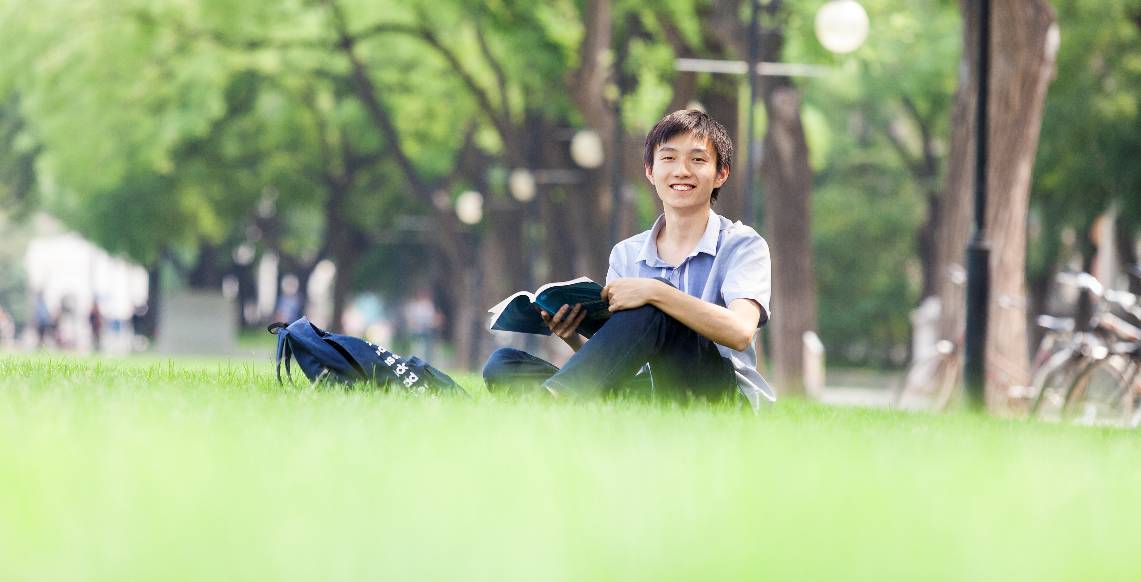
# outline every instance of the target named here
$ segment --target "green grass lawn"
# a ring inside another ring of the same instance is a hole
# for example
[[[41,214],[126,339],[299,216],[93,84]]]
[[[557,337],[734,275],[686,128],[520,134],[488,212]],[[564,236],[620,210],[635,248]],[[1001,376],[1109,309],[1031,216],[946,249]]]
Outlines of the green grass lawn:
[[[1136,432],[1056,426],[959,415],[935,416],[821,407],[784,401],[758,416],[733,410],[623,402],[563,403],[495,399],[481,392],[474,377],[464,381],[478,396],[471,400],[408,399],[367,392],[277,386],[268,363],[67,360],[0,356],[0,578],[6,582],[106,580],[742,580],[1136,580],[1141,578],[1141,436]]]

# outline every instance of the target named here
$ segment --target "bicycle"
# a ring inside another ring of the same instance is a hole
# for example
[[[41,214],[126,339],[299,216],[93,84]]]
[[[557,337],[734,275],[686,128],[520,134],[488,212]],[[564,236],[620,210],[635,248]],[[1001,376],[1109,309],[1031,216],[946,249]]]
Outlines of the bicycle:
[[[1080,424],[1122,426],[1135,428],[1141,420],[1141,413],[1137,407],[1141,396],[1141,329],[1114,315],[1110,314],[1100,322],[1102,328],[1112,332],[1115,340],[1107,345],[1107,354],[1087,367],[1075,380],[1063,411],[1063,420]],[[1141,319],[1141,311],[1135,308],[1137,300],[1135,296],[1116,292],[1107,299]]]
[[[946,410],[961,393],[959,389],[962,385],[965,341],[965,327],[960,327],[953,339],[943,338],[934,343],[932,353],[913,361],[902,381],[894,390],[893,407],[904,410]],[[1015,376],[1014,367],[989,354],[986,361],[987,383],[999,386],[999,390],[1009,393],[1012,388],[1008,379]],[[952,284],[962,287],[966,281],[966,272],[960,265],[952,265],[947,272]],[[1009,302],[1021,302],[1021,298],[1002,296],[995,299],[997,305],[1004,306]]]
[[[1032,377],[1031,392],[1034,400],[1029,412],[1032,418],[1098,424],[1121,423],[1120,419],[1114,420],[1121,411],[1117,407],[1128,398],[1130,411],[1134,408],[1132,387],[1138,380],[1136,368],[1137,344],[1141,331],[1111,311],[1114,306],[1130,312],[1136,317],[1137,298],[1131,294],[1104,288],[1094,277],[1086,273],[1058,275],[1058,281],[1088,292],[1096,300],[1087,331],[1074,331],[1074,321],[1047,317],[1039,318],[1039,324],[1047,328],[1047,333],[1035,359],[1035,370]]]

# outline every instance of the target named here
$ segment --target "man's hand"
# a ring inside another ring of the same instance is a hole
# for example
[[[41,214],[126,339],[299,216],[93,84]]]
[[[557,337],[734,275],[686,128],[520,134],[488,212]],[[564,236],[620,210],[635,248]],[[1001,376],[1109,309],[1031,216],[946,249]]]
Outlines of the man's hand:
[[[609,311],[613,312],[641,307],[652,302],[659,295],[662,290],[671,288],[660,280],[643,278],[620,278],[614,280],[603,289],[601,294],[603,299],[609,301]]]
[[[577,329],[585,318],[586,311],[581,304],[577,304],[573,307],[564,304],[553,316],[544,310],[540,310],[540,315],[553,334],[560,338],[576,351],[583,343],[582,338],[577,334]]]

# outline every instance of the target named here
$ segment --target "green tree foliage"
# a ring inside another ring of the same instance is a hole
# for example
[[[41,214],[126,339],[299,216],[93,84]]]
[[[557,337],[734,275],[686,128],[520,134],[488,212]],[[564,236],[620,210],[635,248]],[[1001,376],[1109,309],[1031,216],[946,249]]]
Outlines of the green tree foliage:
[[[179,149],[187,142],[204,139],[226,111],[225,90],[231,70],[222,54],[184,51],[177,39],[131,17],[131,3],[91,3],[45,2],[19,16],[19,24],[8,38],[20,49],[2,60],[8,89],[20,93],[20,111],[39,149],[35,162],[40,194],[46,207],[104,246],[148,264],[158,257],[158,244],[192,240],[202,232],[215,237],[222,228],[219,210],[204,188],[187,187],[178,177]]]
[[[1046,103],[1032,192],[1032,203],[1037,223],[1036,235],[1030,244],[1030,277],[1048,277],[1060,255],[1062,227],[1070,226],[1085,236],[1094,217],[1116,202],[1125,232],[1136,235],[1141,220],[1141,166],[1137,162],[1141,146],[1141,27],[1141,2],[1134,0],[1077,0],[1057,4],[1060,38],[1056,80],[1052,83]]]
[[[112,0],[19,2],[0,2],[0,203],[39,203],[100,245],[151,265],[166,251],[185,257],[230,257],[229,249],[247,243],[308,264],[345,248],[369,248],[363,268],[400,264],[399,251],[427,254],[450,226],[423,229],[447,213],[449,200],[467,187],[481,189],[486,196],[484,235],[516,228],[522,207],[508,195],[505,177],[511,168],[528,165],[534,127],[543,141],[560,139],[553,130],[584,125],[584,114],[571,96],[594,3],[578,0],[544,2],[439,0]],[[850,56],[833,56],[818,45],[811,18],[825,0],[786,1],[784,61],[831,65],[831,75],[798,80],[815,179],[813,220],[822,336],[831,349],[857,345],[887,346],[906,342],[907,313],[921,296],[925,266],[920,240],[940,197],[960,46],[958,7],[952,0],[862,0],[873,26],[866,45]],[[1033,189],[1042,234],[1031,248],[1039,271],[1056,259],[1056,233],[1063,224],[1085,229],[1091,217],[1116,200],[1126,221],[1138,223],[1141,168],[1133,160],[1141,149],[1139,4],[1136,0],[1058,2],[1062,36],[1058,75],[1048,98]],[[737,27],[747,20],[747,2],[613,0],[608,5],[615,47],[627,46],[621,69],[628,82],[622,113],[633,143],[682,93],[673,60],[679,56],[730,58],[739,39],[714,37],[725,21]],[[338,12],[393,132],[384,133],[359,86],[338,30]],[[742,83],[742,79],[700,74],[691,93]],[[544,191],[552,205],[585,195],[572,188]],[[653,194],[643,188],[638,207],[643,222],[655,214]],[[367,273],[348,280],[359,287],[377,282]],[[600,98],[613,99],[617,89],[610,86]]]
[[[906,172],[892,167],[895,161],[890,150],[851,151],[852,158],[819,176],[820,184],[813,193],[813,230],[820,312],[819,323],[821,339],[833,350],[833,360],[854,364],[899,365],[904,362],[891,360],[893,347],[907,346],[910,338],[909,313],[918,299],[919,264],[915,254],[914,235],[923,214],[922,194]]]
[[[18,326],[23,325],[28,314],[27,280],[23,262],[27,242],[30,237],[30,229],[16,221],[4,211],[0,209],[0,230],[3,234],[0,238],[0,308],[9,314]]]
[[[38,200],[36,189],[35,162],[41,148],[27,128],[19,107],[18,94],[12,93],[6,103],[0,104],[0,206],[13,209],[21,216],[28,214]]]
[[[813,231],[819,292],[820,334],[839,362],[885,364],[893,347],[907,345],[910,333],[909,311],[920,300],[925,270],[938,267],[926,264],[921,253],[924,230],[933,226],[930,212],[937,211],[949,136],[950,106],[956,83],[956,66],[959,54],[959,17],[954,1],[926,0],[909,3],[907,11],[887,0],[863,0],[872,27],[865,45],[850,56],[834,56],[820,46],[812,30],[812,18],[821,3],[800,3],[790,12],[788,61],[832,64],[832,74],[803,80],[805,122],[816,183],[813,207]]]

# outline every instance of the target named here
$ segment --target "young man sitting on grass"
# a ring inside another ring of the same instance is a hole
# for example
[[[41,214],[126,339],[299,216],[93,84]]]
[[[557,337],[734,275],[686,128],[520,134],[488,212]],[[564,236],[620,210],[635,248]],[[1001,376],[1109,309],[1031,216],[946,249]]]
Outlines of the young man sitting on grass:
[[[651,229],[616,244],[610,255],[606,284],[602,292],[613,315],[589,341],[575,332],[586,314],[581,305],[565,305],[555,313],[541,313],[550,329],[576,352],[562,369],[520,350],[504,348],[491,355],[482,372],[490,391],[525,384],[540,385],[556,397],[610,393],[624,386],[644,364],[649,363],[655,391],[676,398],[720,401],[739,393],[756,409],[762,400],[774,401],[775,395],[757,371],[753,334],[769,319],[770,257],[766,242],[753,228],[717,215],[711,208],[728,176],[734,147],[723,126],[701,111],[684,109],[665,116],[647,135],[644,152],[645,173],[663,205],[663,212]]]

